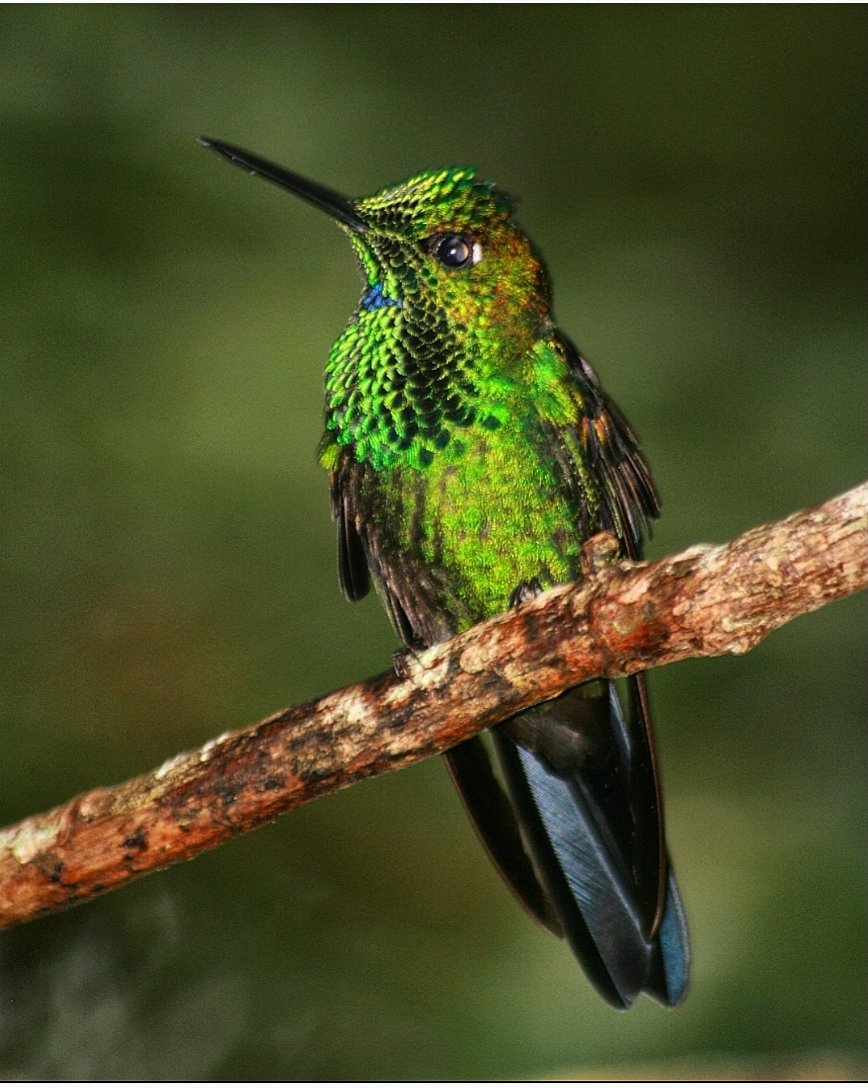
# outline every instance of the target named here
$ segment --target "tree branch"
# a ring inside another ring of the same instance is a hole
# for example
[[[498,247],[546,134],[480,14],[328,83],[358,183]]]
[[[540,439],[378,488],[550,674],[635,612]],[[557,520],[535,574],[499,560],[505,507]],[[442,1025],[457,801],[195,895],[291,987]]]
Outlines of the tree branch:
[[[222,736],[119,786],[91,790],[52,810],[0,831],[0,925],[9,925],[86,900],[144,874],[184,860],[312,800],[369,777],[406,766],[452,746],[527,707],[593,677],[614,677],[687,658],[747,652],[769,633],[791,619],[868,586],[868,482],[835,499],[774,524],[753,529],[723,547],[698,546],[656,563],[623,563],[598,569],[612,538],[596,537],[585,550],[589,575],[579,583],[550,590],[529,603],[417,655],[403,657],[399,675],[389,673],[280,712],[251,727]]]

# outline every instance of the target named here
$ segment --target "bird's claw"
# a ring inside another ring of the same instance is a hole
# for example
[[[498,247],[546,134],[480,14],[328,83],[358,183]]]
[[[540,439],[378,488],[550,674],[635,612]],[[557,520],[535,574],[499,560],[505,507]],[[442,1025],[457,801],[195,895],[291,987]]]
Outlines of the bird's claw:
[[[534,599],[543,592],[543,587],[539,579],[536,577],[528,581],[523,581],[515,588],[510,596],[508,605],[509,609],[513,609]]]
[[[414,668],[419,663],[419,656],[417,651],[411,647],[406,648],[393,654],[393,668],[396,675],[400,680],[406,680],[410,678]]]

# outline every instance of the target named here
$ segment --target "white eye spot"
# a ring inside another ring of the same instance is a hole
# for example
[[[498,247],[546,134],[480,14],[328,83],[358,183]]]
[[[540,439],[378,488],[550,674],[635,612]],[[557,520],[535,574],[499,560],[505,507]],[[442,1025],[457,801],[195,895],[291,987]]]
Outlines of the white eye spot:
[[[481,244],[477,241],[472,244],[471,264],[475,265],[478,264],[481,260],[483,256],[483,250]]]

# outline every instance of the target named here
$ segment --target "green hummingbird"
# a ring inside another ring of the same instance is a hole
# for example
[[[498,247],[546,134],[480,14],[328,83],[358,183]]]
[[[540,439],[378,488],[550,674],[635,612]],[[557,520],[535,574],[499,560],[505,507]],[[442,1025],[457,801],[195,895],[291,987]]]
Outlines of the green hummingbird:
[[[349,236],[365,283],[360,302],[330,354],[325,373],[325,431],[319,457],[330,477],[342,590],[356,601],[374,584],[405,647],[434,645],[542,589],[581,578],[582,544],[602,529],[617,535],[623,557],[639,558],[649,519],[659,516],[659,500],[633,431],[575,346],[554,323],[549,276],[538,251],[516,223],[512,198],[469,168],[433,169],[356,201],[223,141],[201,138],[203,145],[250,172],[275,183],[327,212]],[[666,850],[660,787],[644,676],[630,677],[626,711],[613,681],[587,682],[490,730],[490,747],[478,736],[446,753],[450,771],[480,838],[509,885],[543,925],[566,940],[603,998],[624,1009],[643,991],[671,1007],[682,999],[687,983],[689,951],[684,913]]]

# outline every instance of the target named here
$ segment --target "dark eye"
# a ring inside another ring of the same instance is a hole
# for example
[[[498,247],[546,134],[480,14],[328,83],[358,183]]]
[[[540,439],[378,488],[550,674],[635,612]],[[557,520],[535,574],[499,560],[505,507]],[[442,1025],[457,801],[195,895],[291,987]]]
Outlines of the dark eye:
[[[434,236],[430,241],[430,252],[439,261],[448,268],[458,269],[477,263],[481,256],[481,247],[468,235],[448,233]]]

